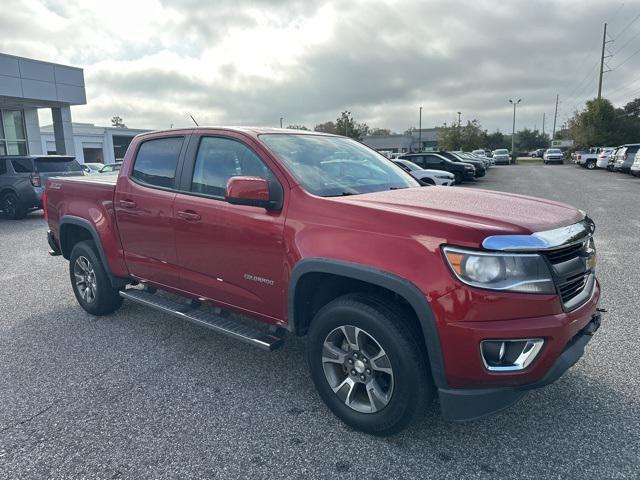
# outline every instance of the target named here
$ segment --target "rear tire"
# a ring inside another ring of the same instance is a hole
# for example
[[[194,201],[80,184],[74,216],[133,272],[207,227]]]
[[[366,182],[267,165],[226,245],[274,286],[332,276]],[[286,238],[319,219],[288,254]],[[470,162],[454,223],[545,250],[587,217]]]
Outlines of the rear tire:
[[[72,287],[77,300],[84,310],[93,315],[100,316],[109,314],[115,311],[122,305],[123,299],[119,294],[119,290],[112,287],[110,280],[100,259],[96,252],[96,247],[94,241],[83,241],[75,244],[70,256],[69,271]]]
[[[323,401],[335,415],[352,428],[371,434],[383,436],[393,434],[403,429],[414,417],[417,412],[424,412],[434,395],[434,389],[428,367],[427,355],[421,342],[419,329],[413,327],[410,316],[397,305],[366,294],[348,294],[332,301],[323,307],[314,318],[308,333],[306,356],[312,379]]]
[[[586,168],[590,170],[592,170],[596,168],[596,162],[594,161],[590,161],[586,163]]]
[[[427,184],[430,185],[434,186],[435,184],[434,180],[430,178],[426,177],[420,180],[422,181],[422,182]]]
[[[21,219],[26,217],[28,210],[25,205],[21,202],[19,198],[15,193],[11,192],[6,192],[0,200],[0,210],[4,211],[5,215],[10,219],[16,220]]]

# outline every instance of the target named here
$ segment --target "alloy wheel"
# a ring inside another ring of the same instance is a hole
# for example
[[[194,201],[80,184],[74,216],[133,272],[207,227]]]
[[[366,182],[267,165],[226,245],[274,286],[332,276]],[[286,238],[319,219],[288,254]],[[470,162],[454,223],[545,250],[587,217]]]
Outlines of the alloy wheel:
[[[79,256],[75,262],[73,271],[75,279],[75,284],[79,294],[85,302],[92,303],[95,301],[97,289],[96,277],[95,272],[91,263],[85,256]]]
[[[322,364],[326,380],[336,395],[350,408],[361,413],[375,413],[385,408],[391,399],[394,386],[394,376],[391,363],[385,351],[380,344],[371,334],[360,328],[348,324],[334,329],[327,336],[323,344]]]

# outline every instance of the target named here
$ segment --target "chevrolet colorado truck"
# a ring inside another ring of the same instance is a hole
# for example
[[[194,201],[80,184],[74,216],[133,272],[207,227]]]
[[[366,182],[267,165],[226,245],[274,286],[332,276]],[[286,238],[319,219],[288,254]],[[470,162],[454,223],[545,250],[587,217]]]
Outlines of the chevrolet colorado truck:
[[[594,222],[583,212],[563,204],[524,196],[471,189],[422,187],[406,172],[366,146],[341,136],[279,129],[205,127],[145,133],[133,139],[118,175],[48,179],[44,199],[51,253],[68,259],[71,287],[81,307],[94,316],[114,313],[125,299],[270,350],[280,347],[287,336],[306,336],[306,361],[319,395],[333,413],[352,427],[379,436],[399,431],[438,396],[441,414],[449,420],[470,420],[504,409],[531,390],[555,381],[580,358],[588,341],[600,325],[599,286],[595,276]]]

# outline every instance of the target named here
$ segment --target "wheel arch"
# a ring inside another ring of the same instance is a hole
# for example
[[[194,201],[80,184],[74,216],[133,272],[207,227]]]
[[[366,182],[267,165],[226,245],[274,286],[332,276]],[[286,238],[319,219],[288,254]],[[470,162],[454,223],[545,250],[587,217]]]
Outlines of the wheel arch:
[[[439,337],[434,314],[424,294],[410,281],[391,273],[359,264],[323,258],[309,258],[299,261],[294,267],[290,278],[288,292],[288,330],[297,335],[304,335],[311,321],[309,313],[310,307],[309,303],[310,299],[319,294],[322,299],[322,292],[314,291],[308,280],[318,276],[327,276],[353,282],[357,285],[366,286],[376,289],[382,289],[400,297],[412,311],[416,318],[423,337],[423,341],[428,355],[432,375],[435,385],[444,389],[447,385]]]
[[[59,240],[61,252],[64,258],[69,260],[72,250],[76,243],[86,240],[92,240],[96,246],[97,253],[104,267],[106,273],[113,287],[118,288],[122,286],[126,283],[121,279],[114,276],[111,270],[99,235],[94,225],[84,218],[69,215],[65,215],[60,219],[59,226]]]

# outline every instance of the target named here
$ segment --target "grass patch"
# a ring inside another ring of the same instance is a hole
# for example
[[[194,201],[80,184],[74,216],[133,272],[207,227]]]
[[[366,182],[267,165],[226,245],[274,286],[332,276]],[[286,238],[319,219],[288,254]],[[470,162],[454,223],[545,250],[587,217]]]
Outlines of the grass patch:
[[[525,157],[520,157],[516,159],[516,164],[543,164],[543,160],[541,158]]]

